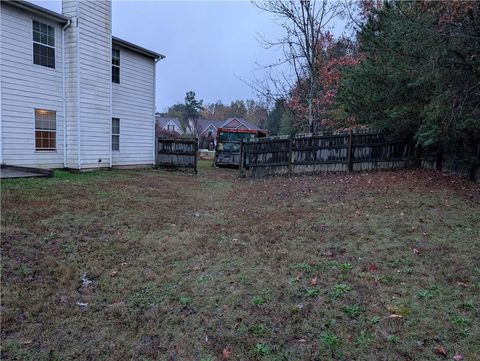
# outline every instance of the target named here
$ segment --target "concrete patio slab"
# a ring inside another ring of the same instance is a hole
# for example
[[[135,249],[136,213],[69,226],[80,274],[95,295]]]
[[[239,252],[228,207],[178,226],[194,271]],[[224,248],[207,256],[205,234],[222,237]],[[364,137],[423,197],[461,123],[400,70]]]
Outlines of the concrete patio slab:
[[[39,169],[33,168],[22,167],[10,166],[2,166],[0,170],[0,178],[3,179],[26,178],[37,177],[51,177],[54,173],[50,170]]]

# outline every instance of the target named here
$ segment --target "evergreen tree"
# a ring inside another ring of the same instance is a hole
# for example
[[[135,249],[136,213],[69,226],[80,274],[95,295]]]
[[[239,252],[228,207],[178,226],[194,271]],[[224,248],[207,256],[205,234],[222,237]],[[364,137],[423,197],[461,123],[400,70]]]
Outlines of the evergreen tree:
[[[294,131],[293,125],[292,118],[289,112],[284,111],[281,116],[280,122],[279,135],[292,135]]]
[[[414,136],[418,144],[425,147],[435,147],[440,154],[445,151],[454,152],[461,157],[475,153],[476,141],[480,134],[480,2],[433,2],[419,1],[415,2],[386,2],[381,9],[374,9],[358,35],[359,46],[362,61],[357,66],[345,69],[335,105],[341,105],[345,113],[358,117],[359,122],[388,130],[404,136]]]
[[[282,115],[285,111],[284,106],[284,101],[285,100],[281,99],[276,101],[274,109],[270,112],[266,121],[266,128],[268,131],[269,135],[273,135],[274,136],[279,134],[280,126]]]

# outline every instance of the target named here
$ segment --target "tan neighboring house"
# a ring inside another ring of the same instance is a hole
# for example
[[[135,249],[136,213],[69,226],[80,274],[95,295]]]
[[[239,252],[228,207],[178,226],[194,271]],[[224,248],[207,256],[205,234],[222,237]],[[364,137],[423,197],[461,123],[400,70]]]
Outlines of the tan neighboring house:
[[[226,128],[242,130],[260,130],[260,128],[254,125],[242,118],[233,117],[226,120],[218,120],[198,119],[196,123],[197,123],[197,129],[196,134],[199,140],[200,148],[208,148],[212,141],[214,146],[215,145],[217,133],[218,128]],[[187,134],[194,134],[195,125],[193,121],[190,121],[187,130]]]

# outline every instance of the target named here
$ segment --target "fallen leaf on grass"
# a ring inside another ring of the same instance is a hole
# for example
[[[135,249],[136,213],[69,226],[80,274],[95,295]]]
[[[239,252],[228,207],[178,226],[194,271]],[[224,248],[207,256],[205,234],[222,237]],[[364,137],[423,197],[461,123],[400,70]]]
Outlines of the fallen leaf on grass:
[[[230,348],[226,347],[228,348],[223,349],[222,354],[223,358],[225,359],[229,359],[231,356],[231,352]]]
[[[459,287],[467,287],[467,284],[463,282],[459,281],[455,283],[457,284],[456,285]]]
[[[304,339],[299,339],[298,342],[301,343],[306,343],[306,340]]]
[[[314,286],[317,285],[318,280],[316,279],[318,278],[314,277],[310,280],[310,285]]]
[[[444,346],[440,345],[437,345],[434,349],[434,354],[441,356],[447,357],[447,352]]]
[[[403,316],[398,314],[391,314],[387,317],[390,319],[396,320],[401,319],[403,319]]]
[[[377,266],[374,264],[373,264],[369,266],[369,272],[371,272],[372,273],[377,271],[378,270],[378,266]]]
[[[453,360],[456,361],[461,361],[463,360],[463,356],[457,352],[456,353],[453,357]]]
[[[399,315],[405,317],[411,314],[411,309],[405,306],[401,305],[389,305],[385,308],[392,314],[394,314]]]
[[[302,276],[303,275],[299,275],[296,277],[296,281],[299,282],[301,280]]]
[[[32,343],[33,341],[30,339],[22,339],[24,340],[20,340],[20,344],[23,345],[28,345]]]
[[[112,270],[109,275],[111,276],[109,277],[114,277],[118,274],[118,270]]]
[[[419,254],[420,252],[417,248],[413,248],[413,253],[415,254]]]
[[[322,255],[325,257],[333,258],[334,256],[332,252],[328,251],[325,252],[324,251]]]
[[[109,305],[112,307],[120,307],[125,305],[125,302],[121,301],[115,301],[117,302],[113,302],[113,303]]]

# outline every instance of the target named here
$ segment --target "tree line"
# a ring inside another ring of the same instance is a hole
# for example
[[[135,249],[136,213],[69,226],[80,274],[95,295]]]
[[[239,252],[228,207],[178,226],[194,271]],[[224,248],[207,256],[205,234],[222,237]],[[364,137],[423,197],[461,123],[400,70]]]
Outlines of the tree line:
[[[203,104],[203,100],[198,100],[194,91],[189,91],[186,94],[184,103],[178,103],[171,106],[164,112],[158,114],[163,117],[178,118],[185,130],[189,121],[194,124],[197,119],[224,120],[235,117],[244,119],[262,129],[266,129],[270,135],[289,134],[293,131],[291,116],[285,110],[282,102],[278,102],[275,107],[269,107],[267,103],[263,101],[250,99],[245,100],[235,100],[228,104],[224,104],[220,99],[214,103]]]
[[[325,0],[266,0],[253,4],[274,15],[284,30],[282,38],[264,42],[266,47],[277,47],[285,57],[276,64],[266,64],[267,77],[250,83],[261,100],[236,100],[227,105],[220,101],[204,105],[202,101],[197,101],[193,92],[188,92],[184,104],[174,104],[164,115],[180,118],[185,122],[190,118],[226,119],[230,117],[241,117],[275,135],[359,127],[371,127],[388,131],[398,137],[414,139],[419,147],[435,152],[439,158],[448,153],[456,158],[478,163],[480,156],[480,1],[411,1],[347,0],[336,2]],[[328,30],[336,19],[342,19],[346,26],[342,36],[335,36]],[[276,71],[276,65],[282,65],[281,71]]]
[[[268,42],[267,45],[280,47],[285,55],[282,63],[288,63],[288,73],[270,73],[266,80],[256,81],[251,85],[259,94],[276,102],[272,113],[287,113],[290,120],[291,132],[319,131],[351,127],[372,127],[390,132],[398,137],[413,138],[419,147],[433,151],[440,157],[447,153],[457,158],[479,163],[480,153],[480,1],[392,1],[357,0],[340,2],[320,1],[271,0],[257,3],[258,7],[273,14],[285,30],[284,37]],[[343,19],[351,33],[335,38],[328,29],[329,22],[339,18]],[[278,117],[276,128],[280,127],[282,117]]]

